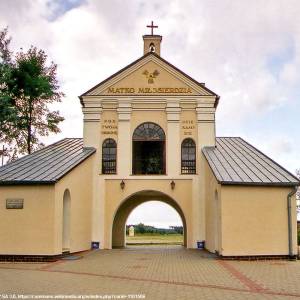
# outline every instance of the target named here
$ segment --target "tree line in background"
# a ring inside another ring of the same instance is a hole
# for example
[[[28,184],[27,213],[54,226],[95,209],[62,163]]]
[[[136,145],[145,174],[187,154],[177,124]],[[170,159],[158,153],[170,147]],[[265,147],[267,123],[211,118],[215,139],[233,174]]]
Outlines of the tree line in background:
[[[45,52],[32,46],[26,51],[21,48],[19,52],[13,53],[10,49],[10,45],[11,39],[8,35],[8,29],[6,28],[0,31],[0,136],[1,154],[8,156],[11,161],[20,155],[29,154],[38,149],[44,146],[40,139],[43,136],[47,136],[51,133],[57,133],[61,131],[58,126],[64,119],[58,112],[49,108],[49,105],[60,101],[64,95],[60,90],[59,84],[57,78],[57,65],[52,62],[48,63],[48,58]]]
[[[153,226],[145,225],[142,223],[138,223],[140,224],[135,225],[126,225],[126,233],[128,236],[129,232],[129,228],[132,226],[134,227],[134,230],[135,234],[183,234],[183,226],[169,226],[169,229],[161,228],[157,228]]]

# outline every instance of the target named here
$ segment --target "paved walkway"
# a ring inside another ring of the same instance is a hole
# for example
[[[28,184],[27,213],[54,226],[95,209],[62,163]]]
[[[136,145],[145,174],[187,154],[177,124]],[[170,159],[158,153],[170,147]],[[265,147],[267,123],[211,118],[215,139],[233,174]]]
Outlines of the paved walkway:
[[[300,299],[300,262],[280,261],[259,261],[255,262],[221,261],[204,251],[198,250],[188,250],[175,246],[152,246],[145,248],[138,246],[120,250],[105,250],[85,252],[79,260],[63,260],[53,263],[46,264],[0,263],[0,298],[7,295],[17,294],[28,295],[98,295],[98,299],[156,299],[209,299],[213,300],[224,299]]]

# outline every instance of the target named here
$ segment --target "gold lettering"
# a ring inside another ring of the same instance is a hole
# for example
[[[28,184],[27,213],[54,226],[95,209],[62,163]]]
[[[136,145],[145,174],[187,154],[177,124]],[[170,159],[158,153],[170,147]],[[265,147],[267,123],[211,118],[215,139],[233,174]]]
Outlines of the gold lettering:
[[[192,135],[192,132],[188,131],[186,131],[185,130],[184,135]]]
[[[153,93],[166,93],[164,94],[170,93],[181,94],[188,93],[192,93],[192,89],[191,88],[179,87],[174,88],[172,87],[161,87],[157,88],[153,87],[154,88],[148,87],[141,87],[137,89],[139,90],[135,90],[135,88],[123,87],[113,88],[115,87],[109,87],[107,91],[112,94],[132,94],[136,93],[141,94],[148,93],[146,94]]]

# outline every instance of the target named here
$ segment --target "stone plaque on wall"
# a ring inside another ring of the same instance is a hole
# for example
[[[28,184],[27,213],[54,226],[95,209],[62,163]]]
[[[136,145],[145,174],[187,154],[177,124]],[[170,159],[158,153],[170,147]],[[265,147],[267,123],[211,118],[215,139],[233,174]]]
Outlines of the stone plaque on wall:
[[[6,209],[23,209],[24,201],[24,199],[6,199]]]

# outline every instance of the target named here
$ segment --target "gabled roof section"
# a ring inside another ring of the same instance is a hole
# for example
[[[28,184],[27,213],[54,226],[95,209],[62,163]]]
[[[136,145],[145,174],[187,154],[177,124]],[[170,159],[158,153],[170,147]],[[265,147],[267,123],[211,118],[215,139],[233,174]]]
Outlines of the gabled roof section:
[[[36,184],[54,184],[78,165],[97,151],[93,148],[83,148],[83,140],[80,138],[66,138],[33,153],[25,156],[12,162],[0,167],[0,185]]]
[[[192,78],[188,75],[155,53],[149,52],[135,61],[128,65],[122,69],[98,84],[87,91],[80,96],[81,103],[83,104],[82,98],[86,96],[103,95],[104,88],[107,88],[135,71],[139,68],[143,67],[147,62],[151,61],[155,62],[164,68],[167,72],[171,73],[175,78],[180,77],[185,83],[189,85],[194,89],[200,94],[216,97],[216,103],[219,98],[219,96],[209,89],[202,83],[199,82]],[[144,78],[142,74],[140,78]]]
[[[260,151],[239,137],[220,137],[216,139],[216,147],[204,147],[202,151],[218,183],[226,185],[241,185],[284,186],[296,186],[300,184],[299,180],[293,175]]]

